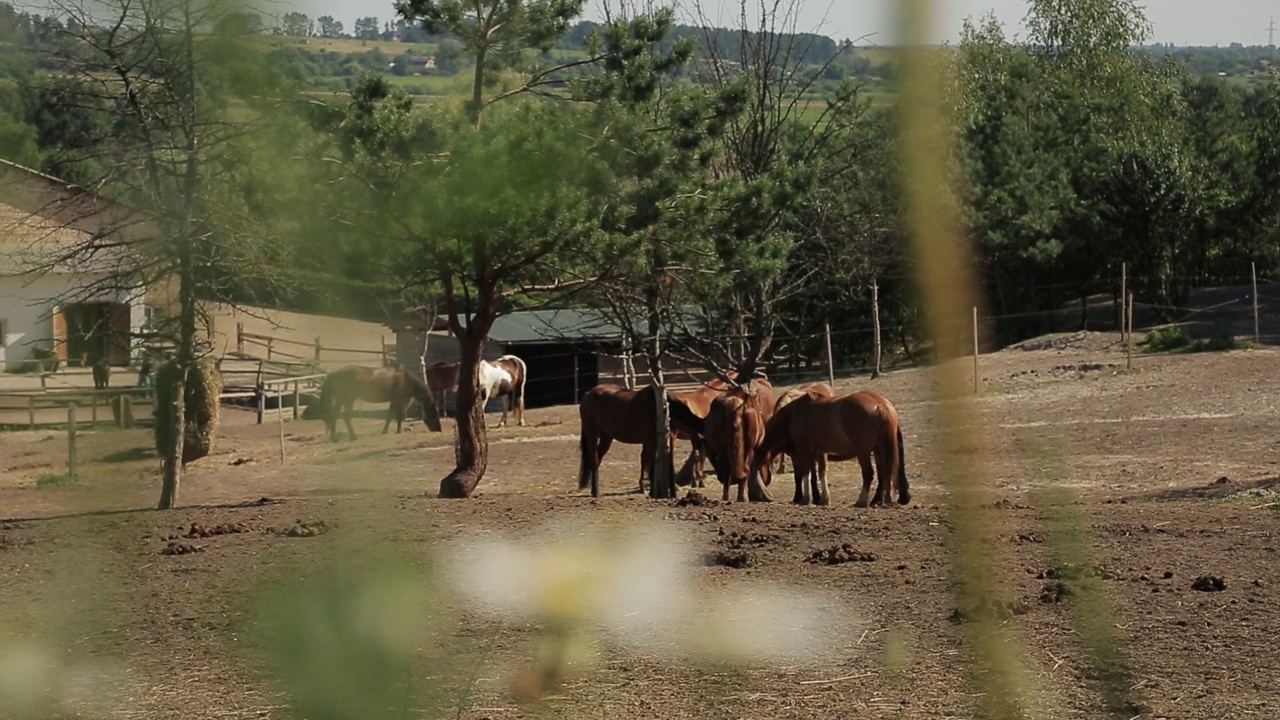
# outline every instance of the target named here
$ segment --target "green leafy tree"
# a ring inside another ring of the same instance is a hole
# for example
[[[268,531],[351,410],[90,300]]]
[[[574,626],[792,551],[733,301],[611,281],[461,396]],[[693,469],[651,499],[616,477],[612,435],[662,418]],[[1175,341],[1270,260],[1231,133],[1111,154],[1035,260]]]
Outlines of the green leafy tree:
[[[397,0],[395,7],[398,14],[408,21],[417,22],[430,34],[447,34],[459,39],[474,62],[470,111],[473,121],[478,125],[486,106],[510,94],[544,85],[554,70],[539,71],[525,80],[518,89],[485,97],[493,72],[519,65],[528,50],[549,51],[568,30],[572,20],[582,14],[586,0]],[[599,58],[566,63],[563,67],[587,64]]]

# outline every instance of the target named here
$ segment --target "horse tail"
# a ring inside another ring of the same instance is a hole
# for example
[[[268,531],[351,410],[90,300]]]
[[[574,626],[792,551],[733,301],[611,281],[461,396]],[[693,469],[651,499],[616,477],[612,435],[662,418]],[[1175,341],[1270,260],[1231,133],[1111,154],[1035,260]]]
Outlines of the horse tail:
[[[589,393],[579,405],[581,423],[580,432],[580,457],[579,490],[584,490],[590,486],[594,463],[593,459],[596,442],[594,420],[591,415],[595,408],[590,404],[592,397]]]
[[[325,378],[321,385],[320,392],[317,404],[317,411],[320,417],[328,424],[330,423],[334,400],[334,383],[333,374],[329,373]]]
[[[747,476],[746,452],[747,414],[754,411],[744,404],[733,415],[731,433],[732,438],[731,451],[733,456],[729,460],[731,472],[731,480],[736,480]]]
[[[904,505],[909,504],[910,500],[909,482],[905,470],[905,453],[903,435],[900,424],[897,429],[897,439],[898,459],[897,478],[899,493],[899,504]]]

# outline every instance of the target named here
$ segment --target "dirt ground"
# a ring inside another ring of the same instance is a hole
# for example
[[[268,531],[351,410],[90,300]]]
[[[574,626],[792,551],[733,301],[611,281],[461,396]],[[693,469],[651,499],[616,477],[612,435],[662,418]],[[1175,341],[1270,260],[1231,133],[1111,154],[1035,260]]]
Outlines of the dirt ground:
[[[466,566],[454,543],[511,538],[523,548],[550,547],[555,531],[591,535],[617,521],[645,521],[683,543],[692,558],[693,602],[659,608],[675,637],[725,618],[735,633],[811,638],[821,648],[738,667],[660,657],[603,633],[590,642],[599,662],[579,670],[538,704],[517,703],[510,688],[530,657],[535,624],[500,619],[448,590],[442,575],[432,575],[432,602],[414,612],[445,623],[411,649],[414,659],[389,704],[402,709],[341,717],[584,718],[972,718],[978,698],[964,641],[966,613],[951,593],[947,474],[938,451],[940,433],[928,370],[910,369],[841,383],[878,389],[894,401],[902,415],[913,501],[907,508],[854,509],[856,462],[832,465],[832,507],[792,507],[787,477],[772,504],[652,502],[634,493],[639,449],[615,445],[601,470],[606,495],[595,501],[577,490],[577,415],[572,407],[531,410],[528,426],[491,430],[491,461],[477,498],[446,502],[432,496],[452,462],[451,434],[432,435],[415,422],[402,434],[379,435],[381,421],[361,419],[356,442],[327,443],[318,420],[254,426],[251,414],[228,409],[216,453],[189,467],[178,511],[148,511],[158,496],[157,463],[144,430],[81,433],[79,482],[38,485],[38,477],[65,469],[65,435],[53,432],[0,434],[0,602],[0,697],[40,686],[58,701],[32,717],[190,718],[321,718],[275,679],[267,646],[274,626],[260,596],[275,591],[302,602],[300,586],[334,570],[358,586],[375,557],[397,556],[424,577],[447,560]],[[1150,718],[1274,717],[1280,710],[1280,603],[1278,442],[1280,349],[1137,358],[1130,372],[1112,335],[1080,334],[1046,339],[982,356],[981,416],[972,419],[990,450],[985,469],[987,549],[999,568],[988,580],[1009,611],[998,634],[1022,647],[1039,717],[1105,717],[1101,689],[1107,681],[1086,659],[1082,616],[1121,640],[1106,659],[1125,663],[1123,716]],[[1056,515],[1073,512],[1087,532],[1088,567],[1068,567],[1053,541]],[[781,588],[817,599],[753,616],[748,607]],[[1109,620],[1074,593],[1084,575],[1115,612]],[[316,659],[312,650],[313,686],[327,670],[356,678],[362,669]],[[310,639],[343,647],[341,634],[318,620]],[[818,607],[822,628],[800,608]],[[719,499],[714,480],[703,492]]]

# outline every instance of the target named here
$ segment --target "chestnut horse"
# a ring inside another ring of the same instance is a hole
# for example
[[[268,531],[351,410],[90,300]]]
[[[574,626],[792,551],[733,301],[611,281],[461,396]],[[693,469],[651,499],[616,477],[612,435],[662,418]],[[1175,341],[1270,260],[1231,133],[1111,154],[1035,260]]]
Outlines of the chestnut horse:
[[[775,413],[767,425],[765,442],[753,461],[752,478],[772,455],[782,452],[792,453],[796,488],[794,503],[809,504],[811,487],[815,505],[828,505],[830,500],[826,476],[826,462],[858,459],[862,471],[863,485],[855,506],[867,507],[873,468],[878,481],[873,505],[889,505],[893,483],[897,481],[899,505],[910,503],[909,483],[905,471],[904,444],[897,411],[889,401],[877,392],[865,390],[838,397],[825,397],[810,390]]]
[[[440,392],[440,401],[438,405],[442,417],[447,417],[447,392],[452,391],[456,393],[458,384],[460,366],[458,362],[438,361],[426,367],[426,381],[431,392]]]
[[[697,417],[705,419],[709,412],[713,401],[731,389],[731,384],[719,378],[712,378],[692,390],[673,391],[669,394],[684,402]],[[688,440],[692,447],[690,454],[678,472],[676,478],[677,484],[703,488],[705,450],[701,437],[684,431],[677,431],[673,428],[677,438]],[[733,378],[736,383],[741,379],[737,371],[724,371],[725,376]],[[764,372],[758,370],[752,375],[753,379],[768,379]]]
[[[801,396],[811,392],[826,397],[833,397],[835,393],[831,386],[821,381],[802,384],[796,387],[784,391],[778,398],[774,409],[775,413]],[[774,455],[778,462],[775,472],[781,473],[785,472],[785,458],[791,451],[785,450]]]
[[[350,439],[357,439],[350,420],[355,400],[373,403],[389,403],[388,412],[382,433],[387,434],[392,417],[397,421],[397,433],[401,433],[405,411],[410,401],[416,399],[425,408],[430,391],[426,384],[414,374],[404,370],[390,367],[372,368],[356,366],[346,366],[327,375],[322,385],[318,404],[320,413],[326,424],[330,441],[338,441],[336,425],[338,413],[342,413]]]
[[[728,502],[730,484],[738,484],[738,502],[746,502],[749,471],[765,438],[766,423],[773,414],[775,403],[773,388],[767,380],[753,379],[744,387],[735,388],[714,399],[705,421],[704,442],[707,455],[718,478],[723,486],[722,500]]]
[[[642,445],[640,491],[644,491],[644,477],[652,475],[651,463],[658,439],[656,435],[655,398],[653,385],[630,391],[614,384],[600,384],[585,393],[578,406],[581,423],[579,490],[590,487],[593,498],[599,496],[599,465],[614,441]],[[666,399],[672,432],[666,440],[674,446],[675,430],[700,437],[703,431],[703,420],[692,412],[683,401],[669,394]]]

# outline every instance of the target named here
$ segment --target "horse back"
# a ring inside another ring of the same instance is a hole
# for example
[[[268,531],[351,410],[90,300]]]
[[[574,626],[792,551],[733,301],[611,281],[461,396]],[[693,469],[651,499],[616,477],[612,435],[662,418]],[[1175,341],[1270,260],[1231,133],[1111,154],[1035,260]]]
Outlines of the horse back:
[[[584,428],[593,427],[620,442],[630,444],[642,444],[653,438],[656,423],[654,394],[650,386],[637,390],[629,390],[613,384],[602,384],[590,389],[583,397],[579,404],[579,413]]]

